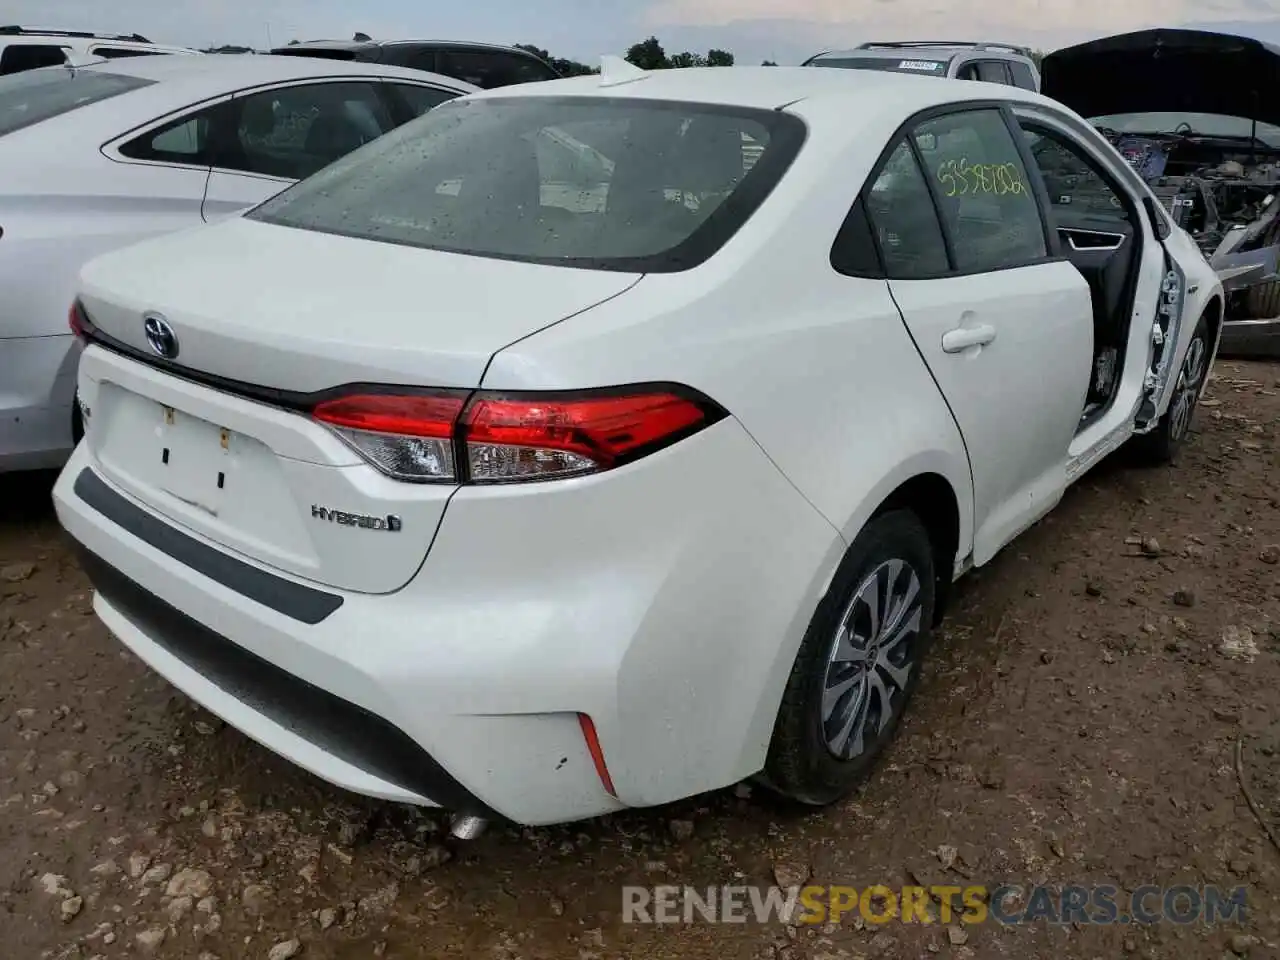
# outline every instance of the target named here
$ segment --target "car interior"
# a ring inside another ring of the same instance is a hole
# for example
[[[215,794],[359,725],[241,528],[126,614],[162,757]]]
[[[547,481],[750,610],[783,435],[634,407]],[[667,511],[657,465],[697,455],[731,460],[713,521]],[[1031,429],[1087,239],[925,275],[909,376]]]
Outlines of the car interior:
[[[980,137],[981,120],[959,114],[923,122],[912,136],[921,162],[935,180],[931,194],[912,150],[904,140],[890,156],[864,200],[889,277],[920,280],[947,274],[953,267],[938,227],[938,214],[948,223],[953,237],[955,269],[961,272],[983,271],[1033,262],[1050,253],[1067,258],[1083,276],[1090,290],[1093,320],[1093,367],[1081,423],[1082,429],[1107,410],[1119,385],[1141,255],[1141,231],[1137,228],[1139,214],[1098,168],[1049,132],[1026,126],[1024,135],[1048,193],[1049,203],[1045,211],[1056,249],[1047,248],[1038,205],[1030,201],[1032,186],[1021,181],[1023,165],[999,120]]]
[[[540,256],[634,257],[662,252],[686,240],[745,177],[746,161],[743,120],[706,115],[692,118],[661,114],[634,121],[625,136],[584,125],[586,138],[596,133],[614,158],[574,137],[578,123],[531,131],[513,146],[505,135],[501,147],[486,152],[487,160],[460,170],[445,161],[424,178],[437,182],[430,205],[437,208],[424,218],[441,235],[474,236],[485,244],[501,236],[503,248]],[[763,131],[750,130],[760,143],[768,140]]]
[[[1102,171],[1047,131],[1024,125],[1024,132],[1050,197],[1048,213],[1061,245],[1061,254],[1072,262],[1089,283],[1094,311],[1094,372],[1084,416],[1087,420],[1106,409],[1118,384],[1128,337],[1132,302],[1136,293],[1137,267],[1141,261],[1141,232],[1137,222],[1138,210],[1130,209]]]

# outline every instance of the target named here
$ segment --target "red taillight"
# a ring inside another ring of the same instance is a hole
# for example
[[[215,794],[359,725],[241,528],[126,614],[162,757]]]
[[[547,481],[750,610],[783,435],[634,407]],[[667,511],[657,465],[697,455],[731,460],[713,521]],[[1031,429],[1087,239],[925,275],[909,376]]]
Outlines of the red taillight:
[[[72,304],[69,310],[68,319],[69,330],[79,339],[83,341],[87,339],[85,326],[86,316],[83,307],[77,298]]]
[[[724,417],[724,411],[704,397],[682,387],[662,386],[588,391],[572,394],[529,393],[505,394],[480,391],[470,395],[454,391],[350,394],[319,404],[312,412],[374,465],[395,478],[423,482],[513,482],[568,477],[612,468],[666,446]]]

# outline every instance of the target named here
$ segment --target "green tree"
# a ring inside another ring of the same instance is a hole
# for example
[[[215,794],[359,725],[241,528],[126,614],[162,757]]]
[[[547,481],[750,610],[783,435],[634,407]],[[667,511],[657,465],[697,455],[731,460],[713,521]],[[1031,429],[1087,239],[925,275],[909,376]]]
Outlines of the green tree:
[[[698,54],[685,51],[671,56],[666,65],[672,68],[697,67],[708,66],[707,59]]]
[[[709,50],[706,59],[706,65],[716,67],[726,67],[733,66],[735,62],[734,55],[726,50],[714,49]]]
[[[624,59],[641,69],[646,70],[664,69],[671,66],[664,49],[655,36],[651,36],[645,40],[630,47]]]

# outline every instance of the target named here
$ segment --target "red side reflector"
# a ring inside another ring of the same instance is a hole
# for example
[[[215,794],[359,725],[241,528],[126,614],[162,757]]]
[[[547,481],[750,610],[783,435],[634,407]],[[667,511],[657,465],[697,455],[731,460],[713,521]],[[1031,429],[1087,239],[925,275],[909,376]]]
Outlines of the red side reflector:
[[[616,798],[617,795],[610,775],[607,768],[601,746],[593,722],[590,717],[579,712],[578,716],[582,732],[598,776],[604,788],[608,794]]]

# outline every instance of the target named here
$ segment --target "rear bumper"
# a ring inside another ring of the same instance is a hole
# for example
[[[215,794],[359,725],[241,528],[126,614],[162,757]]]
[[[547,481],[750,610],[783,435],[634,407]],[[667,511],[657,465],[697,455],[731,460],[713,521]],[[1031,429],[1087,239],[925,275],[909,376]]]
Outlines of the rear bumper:
[[[74,445],[72,434],[72,413],[76,383],[76,369],[81,350],[75,338],[70,333],[40,337],[0,338],[0,472],[56,468],[66,461]]]
[[[455,495],[420,573],[397,594],[340,592],[279,574],[159,518],[96,474],[87,443],[76,449],[53,493],[60,521],[87,553],[86,566],[97,591],[95,610],[113,634],[174,685],[258,742],[334,784],[362,794],[533,824],[563,822],[672,800],[733,783],[761,769],[781,693],[805,627],[844,548],[836,532],[788,483],[732,419],[627,468],[594,478],[510,488],[465,488]],[[592,717],[617,795],[605,792],[583,737],[578,714]]]

